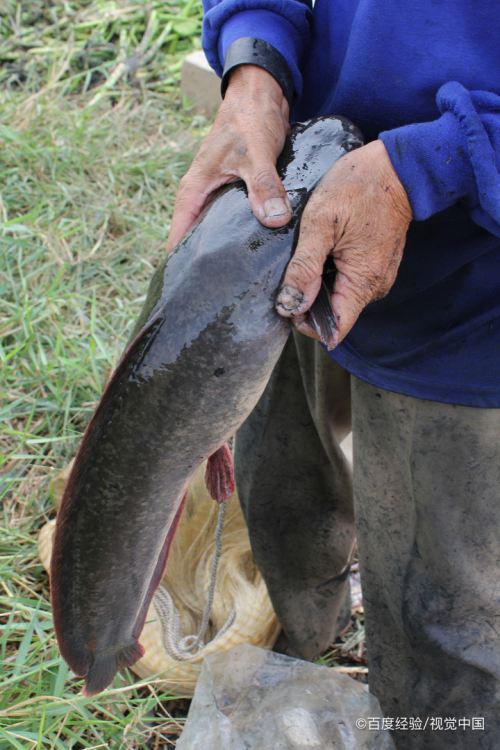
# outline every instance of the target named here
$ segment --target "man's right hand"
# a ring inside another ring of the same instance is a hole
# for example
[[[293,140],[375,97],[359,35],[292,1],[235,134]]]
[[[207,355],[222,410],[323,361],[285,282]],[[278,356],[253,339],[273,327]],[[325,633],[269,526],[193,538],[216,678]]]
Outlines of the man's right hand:
[[[168,252],[174,248],[198,218],[211,193],[221,186],[242,178],[246,184],[250,203],[257,220],[266,226],[275,228],[287,224],[291,217],[291,210],[285,190],[278,176],[275,165],[283,146],[289,127],[288,117],[289,111],[288,103],[278,82],[265,69],[252,65],[241,65],[232,72],[224,100],[219,109],[213,126],[209,134],[204,140],[189,170],[180,182],[167,247]]]

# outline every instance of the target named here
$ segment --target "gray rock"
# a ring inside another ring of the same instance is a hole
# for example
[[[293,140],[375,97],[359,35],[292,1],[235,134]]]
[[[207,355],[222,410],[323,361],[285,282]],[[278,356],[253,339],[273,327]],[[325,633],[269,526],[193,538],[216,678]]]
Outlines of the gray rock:
[[[209,655],[204,662],[183,733],[176,745],[179,750],[395,750],[390,733],[380,729],[368,730],[370,718],[378,728],[381,724],[381,710],[377,700],[360,683],[331,669],[244,644],[226,652]]]

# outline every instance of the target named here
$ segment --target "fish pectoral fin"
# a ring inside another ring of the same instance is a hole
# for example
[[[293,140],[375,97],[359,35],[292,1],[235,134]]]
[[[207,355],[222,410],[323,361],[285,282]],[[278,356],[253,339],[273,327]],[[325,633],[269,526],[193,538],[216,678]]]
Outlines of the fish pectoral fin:
[[[208,458],[205,473],[205,480],[207,488],[211,496],[216,502],[221,503],[225,502],[234,493],[235,487],[233,457],[229,446],[226,442]]]
[[[336,336],[338,328],[337,319],[332,308],[330,298],[330,292],[327,285],[323,279],[319,293],[307,314],[307,321],[316,333],[323,344],[330,350],[334,348],[337,340]]]
[[[144,653],[144,649],[138,641],[134,640],[129,644],[115,650],[109,649],[104,652],[96,653],[89,669],[85,677],[85,684],[82,692],[87,698],[100,692],[111,683],[116,673],[123,668],[133,665]]]

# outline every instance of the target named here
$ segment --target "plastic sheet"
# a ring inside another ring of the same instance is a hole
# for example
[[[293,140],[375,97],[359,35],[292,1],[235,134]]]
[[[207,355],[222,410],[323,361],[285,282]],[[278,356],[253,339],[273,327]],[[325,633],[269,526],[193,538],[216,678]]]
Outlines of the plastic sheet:
[[[242,645],[223,653],[212,654],[205,659],[183,734],[177,744],[177,750],[394,750],[394,743],[388,731],[368,729],[370,718],[377,718],[380,725],[381,710],[377,700],[362,684],[327,667],[323,667],[248,645]],[[366,728],[360,728],[365,722]]]

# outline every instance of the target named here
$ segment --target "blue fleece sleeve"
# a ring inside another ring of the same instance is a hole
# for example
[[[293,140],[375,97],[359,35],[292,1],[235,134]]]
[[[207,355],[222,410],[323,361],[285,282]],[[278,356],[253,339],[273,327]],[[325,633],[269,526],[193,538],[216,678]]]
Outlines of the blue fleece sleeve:
[[[407,192],[416,220],[424,220],[432,215],[449,207],[461,199],[465,201],[475,222],[500,237],[500,96],[492,92],[478,91],[468,91],[458,82],[449,82],[442,86],[437,92],[437,103],[441,116],[434,121],[409,125],[380,133],[379,137],[384,142],[393,165]]]
[[[302,89],[302,78],[299,67],[300,62],[309,42],[310,34],[311,0],[203,0],[204,12],[202,42],[205,53],[210,64],[219,76],[222,72],[226,51],[233,42],[242,37],[251,37],[264,40],[270,44],[282,54],[288,64],[294,80],[295,94],[300,97]]]

